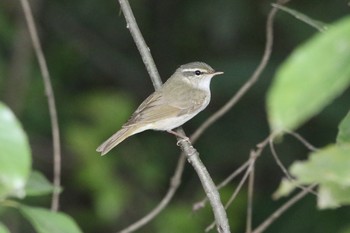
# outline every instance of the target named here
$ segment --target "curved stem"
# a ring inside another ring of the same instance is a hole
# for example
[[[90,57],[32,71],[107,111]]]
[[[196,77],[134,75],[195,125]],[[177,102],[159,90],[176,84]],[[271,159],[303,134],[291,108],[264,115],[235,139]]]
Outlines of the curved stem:
[[[56,211],[58,210],[59,204],[60,187],[61,179],[61,154],[60,137],[56,106],[55,101],[50,75],[48,69],[43,51],[41,47],[40,40],[38,36],[30,6],[27,0],[21,0],[21,3],[28,26],[33,45],[39,64],[44,84],[45,89],[45,93],[47,97],[51,123],[53,142],[53,146],[54,174],[53,183],[54,187],[51,206],[51,210]]]

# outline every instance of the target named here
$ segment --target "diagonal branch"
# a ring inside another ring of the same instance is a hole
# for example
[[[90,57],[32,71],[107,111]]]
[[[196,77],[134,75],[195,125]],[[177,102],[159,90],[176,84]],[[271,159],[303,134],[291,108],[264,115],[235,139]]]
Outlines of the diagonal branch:
[[[52,199],[51,208],[53,211],[57,211],[59,206],[59,200],[61,176],[61,159],[60,136],[58,123],[57,116],[57,112],[55,102],[54,94],[48,69],[46,62],[35,25],[31,9],[29,4],[27,0],[21,0],[21,3],[28,26],[33,45],[39,64],[45,88],[45,93],[47,97],[48,104],[52,129],[53,145],[54,173],[53,183],[55,188],[54,189]]]
[[[162,86],[162,82],[154,61],[149,48],[146,43],[140,31],[135,18],[131,9],[129,2],[126,0],[119,0],[119,3],[126,20],[127,24],[127,28],[128,28],[139,51],[143,61],[149,74],[154,87],[156,90],[160,88]]]
[[[150,212],[146,215],[137,221],[126,228],[120,231],[119,233],[127,233],[135,231],[143,226],[149,222],[157,216],[168,204],[174,195],[179,186],[181,182],[181,177],[183,173],[184,165],[186,161],[184,155],[182,154],[178,161],[177,168],[176,166],[175,172],[171,179],[170,186],[166,194],[156,207]]]
[[[258,66],[249,79],[238,91],[227,103],[209,118],[191,135],[191,140],[196,141],[201,134],[210,126],[216,121],[228,112],[247,92],[258,80],[263,71],[267,65],[270,58],[272,52],[273,42],[273,24],[275,16],[278,10],[277,8],[273,8],[270,12],[267,19],[266,26],[266,42],[264,51],[263,56]],[[277,4],[285,4],[290,0],[277,0]]]
[[[271,224],[287,210],[297,202],[300,200],[313,190],[317,185],[316,184],[308,186],[306,189],[305,189],[301,191],[292,198],[289,200],[279,208],[273,213],[262,223],[252,232],[254,233],[261,233],[267,229]]]
[[[230,233],[228,221],[225,210],[220,200],[220,196],[207,170],[199,158],[199,154],[194,148],[189,141],[178,138],[178,143],[185,154],[188,160],[194,168],[201,181],[203,187],[211,203],[214,214],[218,228],[219,233]],[[119,2],[127,23],[127,27],[130,31],[140,53],[144,63],[151,78],[155,89],[159,89],[161,86],[161,82],[160,78],[149,49],[145,42],[136,22],[135,18],[132,12],[130,5],[127,0],[119,0]],[[182,128],[178,128],[177,132],[185,138],[186,136]]]

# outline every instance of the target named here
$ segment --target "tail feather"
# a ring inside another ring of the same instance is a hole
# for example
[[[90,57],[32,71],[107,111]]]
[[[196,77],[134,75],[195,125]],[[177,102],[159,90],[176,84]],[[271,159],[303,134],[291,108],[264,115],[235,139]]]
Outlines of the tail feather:
[[[107,153],[116,146],[123,141],[128,137],[134,134],[135,134],[134,129],[133,127],[125,127],[121,129],[114,134],[104,142],[96,149],[97,152],[101,152],[101,155],[105,155]]]

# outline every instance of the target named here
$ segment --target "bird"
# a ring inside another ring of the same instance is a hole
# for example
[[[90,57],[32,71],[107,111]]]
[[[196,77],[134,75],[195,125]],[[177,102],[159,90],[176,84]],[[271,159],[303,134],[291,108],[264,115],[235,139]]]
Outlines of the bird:
[[[191,119],[204,109],[206,108],[209,103],[211,98],[210,83],[212,78],[217,75],[223,74],[223,72],[217,72],[210,66],[203,62],[192,62],[180,66],[168,80],[157,90],[152,93],[149,97],[145,99],[119,131],[115,133],[98,147],[96,151],[104,155],[127,138],[135,134],[148,130],[166,131],[177,136],[183,137],[173,130]]]

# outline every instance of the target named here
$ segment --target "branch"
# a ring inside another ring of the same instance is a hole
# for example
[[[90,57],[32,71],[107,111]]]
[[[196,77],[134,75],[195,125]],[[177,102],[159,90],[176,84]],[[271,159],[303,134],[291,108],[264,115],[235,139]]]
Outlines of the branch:
[[[159,74],[154,61],[151,55],[149,47],[147,46],[145,41],[140,31],[132,11],[129,3],[128,0],[119,0],[119,3],[126,20],[127,24],[127,28],[128,28],[139,51],[143,61],[149,74],[152,81],[153,85],[156,90],[160,88],[162,86],[162,82],[160,78]]]
[[[273,23],[275,15],[279,9],[273,8],[270,12],[267,19],[266,26],[266,41],[264,53],[259,65],[248,80],[238,91],[227,103],[209,118],[191,135],[191,140],[194,141],[210,126],[216,121],[230,110],[247,92],[258,80],[261,74],[267,65],[271,55],[273,43]],[[290,0],[277,0],[277,3],[284,4]]]
[[[255,170],[253,166],[251,172],[249,176],[248,187],[248,193],[247,212],[246,229],[246,233],[251,233],[252,227],[253,209],[253,200],[254,190],[254,186]]]
[[[281,160],[280,160],[278,155],[274,147],[273,142],[274,137],[272,136],[269,141],[270,149],[271,152],[277,164],[285,175],[288,181],[295,185],[297,187],[303,190],[307,189],[307,187],[305,187],[302,185],[298,184],[298,182],[292,177],[288,171],[288,170],[283,164]],[[316,196],[318,196],[318,194],[312,190],[309,192],[313,194]]]
[[[61,179],[61,157],[60,138],[58,122],[57,117],[57,112],[55,102],[54,94],[52,86],[48,69],[43,51],[40,44],[40,40],[38,36],[30,6],[27,0],[21,0],[21,4],[23,9],[33,45],[39,64],[43,80],[48,103],[49,110],[52,130],[53,144],[54,174],[53,183],[54,187],[51,206],[51,210],[57,211],[59,206],[60,185]]]
[[[273,43],[273,24],[275,16],[278,10],[277,8],[273,8],[268,15],[266,23],[266,40],[264,52],[261,60],[258,66],[249,79],[229,101],[202,124],[190,137],[192,142],[195,142],[205,130],[217,120],[229,111],[248,91],[258,80],[261,74],[267,65],[271,55]],[[195,204],[193,209],[197,209],[205,205],[205,199]],[[285,4],[290,0],[277,0],[277,4]],[[219,186],[221,187],[226,185],[232,178],[228,177],[225,183]],[[248,161],[243,165],[248,167]],[[266,139],[262,144],[266,145]],[[244,169],[243,166],[240,168]]]
[[[313,188],[317,186],[316,184],[312,185],[311,185],[304,190],[303,190],[299,193],[289,200],[283,205],[279,208],[272,214],[262,223],[252,232],[254,233],[261,233],[265,230],[279,217],[287,210],[293,205],[313,190]]]
[[[157,206],[150,212],[145,216],[121,231],[118,233],[127,233],[132,232],[140,228],[145,225],[157,216],[168,204],[174,195],[180,184],[184,166],[186,159],[185,161],[185,156],[182,154],[178,161],[177,168],[176,166],[175,172],[171,179],[170,186],[166,194]]]
[[[243,186],[243,185],[247,179],[252,170],[255,161],[254,160],[250,160],[249,163],[249,165],[244,175],[233,193],[229,199],[225,206],[225,210],[226,209],[230,206],[237,196]],[[206,227],[205,232],[209,232],[215,226],[215,222],[213,222],[208,226]]]
[[[198,153],[191,144],[188,140],[183,140],[186,136],[182,128],[178,128],[177,131],[183,137],[178,139],[178,143],[185,154],[189,162],[191,163],[200,179],[203,187],[211,203],[214,214],[218,228],[219,233],[230,233],[229,226],[225,210],[220,200],[220,196],[207,170],[201,161]],[[150,50],[147,46],[139,29],[134,16],[131,9],[130,5],[127,0],[119,0],[119,2],[127,23],[127,27],[130,31],[140,53],[144,63],[151,78],[154,86],[157,91],[161,86],[161,81],[153,59],[150,53]]]
[[[248,166],[248,167],[246,171],[238,185],[233,193],[225,205],[225,209],[226,209],[230,206],[237,196],[243,185],[247,179],[249,175],[252,175],[253,170],[254,172],[254,167],[256,159],[260,156],[263,150],[266,146],[271,136],[268,136],[266,139],[257,145],[257,149],[250,152],[250,157],[248,161],[247,160]],[[211,230],[214,226],[215,223],[213,222],[207,227],[205,231],[207,232]]]
[[[247,161],[234,171],[223,181],[219,184],[218,184],[216,188],[219,190],[225,186],[232,180],[245,170],[247,166],[248,167],[250,163],[250,160],[247,160]],[[207,197],[206,197],[200,201],[193,204],[192,210],[195,211],[200,210],[198,209],[204,208],[207,201],[208,201]]]
[[[195,169],[199,177],[203,187],[211,205],[215,217],[217,229],[218,233],[229,233],[230,230],[226,213],[224,208],[221,202],[219,193],[207,170],[200,159],[199,154],[193,146],[186,140],[180,139],[180,141],[184,142],[180,144],[183,151],[184,151],[189,162]]]
[[[318,151],[319,149],[314,146],[299,134],[295,132],[291,131],[285,131],[286,133],[291,135],[301,142],[305,147],[311,151]]]

